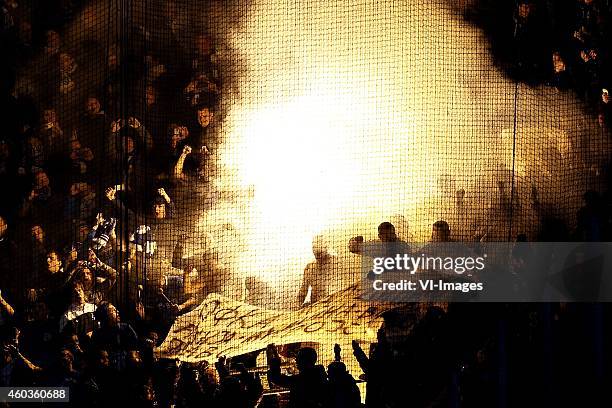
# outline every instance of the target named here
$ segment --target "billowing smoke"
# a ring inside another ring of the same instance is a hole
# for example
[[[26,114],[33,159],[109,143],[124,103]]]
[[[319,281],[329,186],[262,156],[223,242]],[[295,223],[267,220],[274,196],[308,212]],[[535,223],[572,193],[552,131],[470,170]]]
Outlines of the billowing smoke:
[[[589,174],[597,172],[607,151],[593,118],[586,116],[573,95],[545,87],[533,89],[505,78],[494,66],[482,33],[448,10],[444,2],[400,1],[308,1],[267,0],[251,2],[235,30],[216,33],[228,47],[224,60],[224,74],[240,85],[238,95],[224,100],[227,114],[220,129],[224,142],[219,160],[228,169],[217,182],[224,188],[239,190],[251,187],[255,195],[241,211],[233,210],[234,220],[244,232],[245,246],[237,266],[243,273],[259,275],[276,282],[298,279],[311,256],[310,242],[315,233],[327,234],[336,252],[345,253],[347,238],[358,233],[374,239],[377,224],[385,220],[395,221],[403,237],[421,242],[429,237],[431,222],[447,218],[457,238],[468,238],[477,232],[497,241],[524,232],[534,237],[540,211],[555,208],[555,215],[569,220],[580,204],[581,193],[590,187]],[[461,190],[466,191],[462,205],[456,205]]]
[[[195,34],[200,28],[208,31],[216,42],[222,67],[224,90],[216,125],[221,146],[214,151],[217,165],[213,181],[212,208],[200,209],[201,215],[194,236],[195,253],[210,245],[223,256],[223,266],[241,277],[255,275],[276,286],[287,285],[293,294],[306,264],[312,259],[311,239],[322,233],[342,261],[335,282],[339,286],[352,280],[358,258],[346,253],[347,239],[355,234],[374,239],[377,224],[388,219],[395,223],[401,237],[417,242],[428,239],[432,222],[447,219],[457,239],[469,239],[475,232],[499,241],[523,232],[534,238],[541,210],[571,222],[585,189],[596,187],[592,182],[609,152],[609,144],[572,94],[545,87],[533,88],[512,82],[495,68],[482,33],[449,9],[444,1],[344,0],[258,0],[218,4],[205,8],[198,1],[146,2],[157,6],[147,14],[134,2],[134,19],[153,29],[170,12],[178,32]],[[87,32],[103,43],[113,43],[121,32],[116,21],[107,25],[108,14],[116,17],[115,2],[98,1],[96,8],[86,8],[69,33]],[[532,205],[536,196],[541,207]]]

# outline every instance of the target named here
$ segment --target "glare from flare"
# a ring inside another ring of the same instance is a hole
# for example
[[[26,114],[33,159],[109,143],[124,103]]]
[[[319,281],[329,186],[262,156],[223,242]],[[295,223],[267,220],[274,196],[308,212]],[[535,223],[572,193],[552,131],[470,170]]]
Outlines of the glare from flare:
[[[234,269],[244,276],[256,275],[277,286],[282,285],[294,292],[306,264],[313,259],[310,242],[316,234],[325,233],[332,249],[344,257],[343,266],[359,260],[346,252],[350,236],[364,235],[366,239],[375,239],[379,222],[394,221],[402,239],[424,243],[430,236],[432,223],[442,218],[450,222],[453,236],[469,237],[477,230],[487,232],[490,239],[508,239],[509,221],[494,210],[505,206],[512,184],[515,189],[512,231],[533,234],[539,219],[529,202],[534,186],[538,191],[540,200],[562,211],[561,216],[574,213],[580,204],[581,163],[575,150],[581,145],[580,138],[594,122],[580,121],[580,105],[571,95],[546,88],[521,86],[515,102],[516,85],[495,67],[484,34],[464,21],[444,0],[429,2],[313,0],[306,2],[260,0],[249,3],[247,14],[240,9],[240,23],[235,31],[218,33],[228,51],[221,58],[226,85],[224,92],[219,161],[225,169],[216,182],[226,191],[253,191],[253,198],[215,207],[215,214],[205,222],[222,223],[229,214],[241,235],[240,251],[221,241],[227,255],[235,256]],[[603,159],[605,150],[592,140],[589,155],[594,161]],[[457,210],[456,195],[465,190],[463,214]],[[558,153],[558,139],[571,148]]]

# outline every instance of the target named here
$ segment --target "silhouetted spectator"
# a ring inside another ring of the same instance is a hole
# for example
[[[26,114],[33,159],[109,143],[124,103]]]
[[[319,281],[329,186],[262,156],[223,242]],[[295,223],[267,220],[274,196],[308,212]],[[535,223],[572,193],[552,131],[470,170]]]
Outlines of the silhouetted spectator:
[[[345,364],[341,360],[340,351],[340,347],[337,343],[334,348],[335,356],[335,361],[329,364],[327,370],[329,379],[327,400],[324,406],[331,408],[357,408],[361,407],[361,401],[360,392],[355,381],[346,368]]]
[[[316,365],[317,359],[317,354],[315,350],[309,347],[305,347],[299,350],[296,360],[297,366],[299,373],[291,376],[281,373],[281,363],[275,345],[269,345],[267,349],[268,371],[268,380],[272,383],[290,390],[289,407],[294,408],[318,408],[324,406],[328,384],[327,376],[324,368],[320,365]]]
[[[251,374],[247,371],[243,364],[239,363],[237,368],[239,372],[239,376],[230,376],[229,368],[226,364],[226,359],[221,356],[215,364],[220,380],[220,384],[215,402],[221,406],[236,408],[242,407],[251,408],[255,407],[257,402],[261,396],[263,389],[259,377]]]
[[[606,219],[603,206],[599,194],[593,191],[587,191],[583,197],[585,204],[577,213],[577,219],[576,236],[577,240],[591,242],[599,242],[604,241],[607,235],[607,230]]]
[[[312,251],[315,258],[315,262],[310,262],[305,268],[301,286],[297,296],[298,305],[301,306],[315,303],[330,294],[329,287],[334,276],[334,272],[338,269],[338,257],[330,251],[329,245],[325,241],[324,236],[315,236],[312,242]]]

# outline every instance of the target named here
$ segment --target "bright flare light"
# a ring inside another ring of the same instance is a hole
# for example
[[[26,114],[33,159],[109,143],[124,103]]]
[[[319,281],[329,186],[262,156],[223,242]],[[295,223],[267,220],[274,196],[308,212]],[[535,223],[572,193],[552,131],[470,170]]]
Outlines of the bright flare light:
[[[421,163],[415,161],[409,163],[402,160],[402,152],[406,152],[414,136],[414,126],[396,130],[397,155],[390,154],[383,138],[375,145],[359,143],[372,128],[373,114],[365,104],[359,104],[359,95],[354,95],[354,99],[329,94],[297,97],[279,106],[269,105],[251,111],[244,122],[245,126],[232,132],[237,138],[225,152],[223,163],[235,166],[241,185],[246,188],[253,185],[254,197],[250,204],[250,222],[247,226],[247,234],[251,249],[245,257],[243,266],[255,271],[265,271],[264,276],[271,280],[289,276],[298,277],[304,265],[312,259],[311,240],[318,233],[345,228],[359,218],[362,223],[369,218],[380,218],[400,210],[396,199],[384,200],[384,194],[392,195],[395,190],[404,192],[404,205],[414,205],[425,193],[419,195],[410,182],[400,187],[396,182],[402,173],[422,170],[415,167]],[[375,173],[379,178],[363,177]]]
[[[373,239],[378,222],[400,217],[412,240],[427,240],[432,223],[438,219],[452,220],[456,189],[464,189],[469,221],[462,225],[466,231],[477,223],[493,238],[506,238],[507,230],[503,219],[491,219],[488,211],[502,200],[497,192],[500,180],[508,190],[511,182],[514,123],[514,84],[495,69],[482,34],[449,11],[445,2],[345,1],[314,0],[306,2],[263,0],[248,3],[248,12],[239,7],[240,22],[234,32],[219,31],[218,36],[227,47],[223,60],[225,114],[220,131],[224,139],[219,160],[226,169],[216,182],[225,190],[238,192],[248,187],[255,192],[252,200],[237,200],[225,209],[216,204],[214,219],[205,221],[221,223],[228,213],[244,237],[235,267],[242,275],[258,275],[278,284],[295,285],[311,255],[311,238],[318,233],[327,233],[335,250],[345,254],[348,236],[362,234]],[[576,157],[546,159],[542,152],[557,148],[556,134],[564,134],[572,147],[585,130],[576,125],[578,105],[572,97],[547,89],[521,88],[517,126],[517,197],[513,228],[530,232],[537,226],[537,217],[528,204],[532,185],[538,187],[541,199],[571,213],[581,203],[576,185],[580,165],[568,166]],[[554,184],[540,173],[543,166],[559,173]],[[229,244],[227,254],[237,252]],[[568,196],[567,191],[576,191],[576,197]]]

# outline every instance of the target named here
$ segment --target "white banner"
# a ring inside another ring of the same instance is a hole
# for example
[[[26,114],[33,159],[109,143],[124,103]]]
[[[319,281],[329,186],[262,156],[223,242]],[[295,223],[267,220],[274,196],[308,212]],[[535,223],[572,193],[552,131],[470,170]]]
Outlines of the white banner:
[[[269,310],[232,300],[217,294],[211,294],[194,310],[180,317],[176,320],[166,338],[157,350],[162,358],[174,358],[188,362],[206,361],[212,364],[220,356],[230,357],[265,348],[269,343],[282,344],[301,342],[315,342],[331,352],[335,343],[340,344],[344,350],[351,350],[351,341],[372,342],[376,340],[376,334],[383,320],[380,314],[393,306],[388,303],[374,303],[361,300],[361,291],[358,285],[353,285],[309,306],[294,312],[282,312]]]

